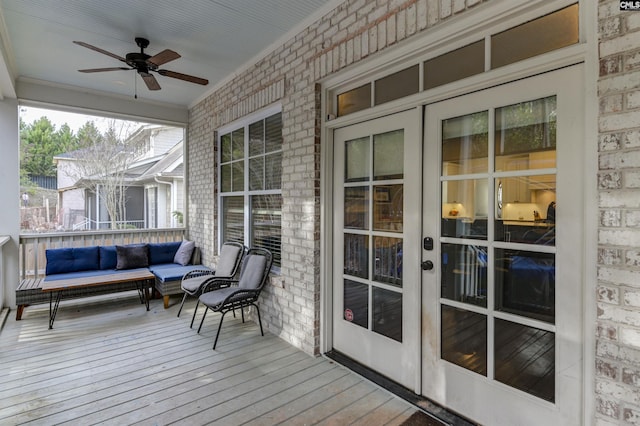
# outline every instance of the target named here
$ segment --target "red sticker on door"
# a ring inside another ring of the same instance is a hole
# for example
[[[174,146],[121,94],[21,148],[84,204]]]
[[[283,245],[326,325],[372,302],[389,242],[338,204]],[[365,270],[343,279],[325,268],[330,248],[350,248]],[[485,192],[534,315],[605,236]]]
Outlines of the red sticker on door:
[[[344,314],[344,318],[345,320],[350,322],[353,321],[354,315],[353,317],[353,313],[351,309],[345,309]]]

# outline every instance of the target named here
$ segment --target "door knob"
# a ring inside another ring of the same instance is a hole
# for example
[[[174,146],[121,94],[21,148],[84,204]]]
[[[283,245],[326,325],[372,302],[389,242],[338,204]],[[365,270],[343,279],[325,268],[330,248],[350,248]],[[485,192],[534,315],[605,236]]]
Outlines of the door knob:
[[[434,266],[433,262],[429,260],[426,260],[421,263],[422,270],[432,270]]]

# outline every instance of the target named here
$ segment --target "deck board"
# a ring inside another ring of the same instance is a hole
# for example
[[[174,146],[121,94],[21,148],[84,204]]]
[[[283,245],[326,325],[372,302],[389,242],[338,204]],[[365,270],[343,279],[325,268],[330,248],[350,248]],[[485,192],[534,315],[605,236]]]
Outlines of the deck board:
[[[109,296],[63,301],[53,330],[48,330],[48,306],[35,306],[26,311],[21,322],[9,317],[0,334],[0,424],[79,424],[88,425],[243,424],[260,425],[283,424],[403,424],[417,409],[326,358],[308,356],[267,331],[262,338],[257,324],[226,316],[216,352],[211,349],[220,315],[210,313],[200,334],[188,327],[196,300],[188,300],[180,318],[176,318],[177,304],[165,310],[161,300],[152,300],[150,312],[139,309],[136,291]]]

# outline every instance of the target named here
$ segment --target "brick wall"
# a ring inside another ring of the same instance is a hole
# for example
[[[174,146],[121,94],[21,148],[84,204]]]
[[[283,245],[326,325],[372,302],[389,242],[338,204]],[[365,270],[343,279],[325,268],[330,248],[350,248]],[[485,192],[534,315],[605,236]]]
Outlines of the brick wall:
[[[598,264],[596,360],[596,415],[598,424],[640,424],[640,191],[640,79],[640,12],[619,12],[619,1],[599,1],[598,16],[599,30],[600,76],[598,87],[600,104],[599,131],[599,197]]]
[[[261,302],[262,319],[268,330],[312,355],[319,352],[319,308],[320,286],[319,278],[320,208],[320,122],[319,93],[315,81],[381,51],[397,45],[406,39],[472,7],[478,6],[483,0],[348,0],[226,84],[189,111],[188,176],[189,234],[203,250],[203,261],[210,264],[214,261],[217,217],[215,191],[215,164],[216,152],[214,131],[219,127],[274,103],[282,103],[283,135],[283,159],[282,274],[273,279]]]

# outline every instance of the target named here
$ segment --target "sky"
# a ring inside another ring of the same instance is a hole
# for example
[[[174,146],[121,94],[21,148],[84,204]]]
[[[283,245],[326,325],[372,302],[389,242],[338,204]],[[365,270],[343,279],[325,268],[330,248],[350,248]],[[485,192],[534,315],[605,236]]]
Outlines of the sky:
[[[114,119],[55,110],[24,106],[20,106],[20,118],[27,124],[31,124],[43,116],[47,116],[57,131],[66,122],[74,133],[88,121],[93,121],[98,129],[102,132],[106,131],[110,122],[114,121]],[[124,120],[115,120],[117,128],[121,123],[129,123]],[[137,130],[138,126],[133,124],[131,131]]]

